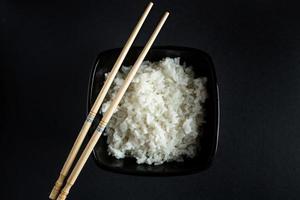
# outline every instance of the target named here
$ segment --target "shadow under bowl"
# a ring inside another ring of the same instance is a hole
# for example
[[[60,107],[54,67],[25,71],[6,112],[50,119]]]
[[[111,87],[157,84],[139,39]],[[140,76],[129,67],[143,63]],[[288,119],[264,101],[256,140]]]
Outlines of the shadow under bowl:
[[[219,130],[219,94],[215,71],[212,60],[208,54],[200,50],[192,48],[171,46],[152,47],[145,59],[152,62],[161,60],[162,58],[169,57],[173,58],[180,57],[180,62],[192,67],[196,77],[207,77],[207,82],[206,86],[208,97],[204,106],[205,112],[204,123],[202,127],[202,135],[197,138],[197,155],[193,158],[187,158],[182,162],[170,162],[157,165],[137,164],[135,159],[133,158],[116,159],[115,157],[108,155],[107,148],[107,137],[102,135],[94,149],[93,154],[95,162],[100,168],[114,172],[134,175],[157,176],[185,175],[200,172],[208,168],[211,164],[217,149]],[[105,51],[99,54],[91,73],[88,91],[88,113],[91,108],[98,94],[104,83],[105,78],[104,74],[110,71],[116,60],[121,50],[120,48]],[[124,60],[123,65],[128,66],[133,65],[140,53],[142,49],[141,47],[132,47]],[[101,116],[97,115],[92,127],[93,131],[100,120]],[[88,133],[91,135],[92,131]]]

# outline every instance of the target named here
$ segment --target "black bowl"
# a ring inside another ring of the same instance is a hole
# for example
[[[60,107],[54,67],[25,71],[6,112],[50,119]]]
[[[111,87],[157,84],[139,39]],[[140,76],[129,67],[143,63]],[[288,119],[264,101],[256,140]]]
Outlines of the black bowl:
[[[181,175],[195,173],[202,171],[208,168],[211,164],[216,152],[218,142],[219,120],[219,97],[216,76],[212,61],[209,55],[197,49],[183,47],[167,46],[163,46],[161,47],[153,47],[146,56],[145,60],[154,61],[158,61],[165,57],[181,57],[181,62],[185,62],[189,66],[193,66],[196,77],[204,76],[208,79],[206,87],[207,87],[208,97],[205,104],[205,119],[206,123],[203,126],[203,134],[198,141],[198,147],[197,155],[191,159],[187,159],[183,162],[171,162],[158,165],[137,164],[134,158],[117,159],[107,154],[107,137],[102,135],[93,152],[94,157],[97,164],[100,168],[111,171],[121,173],[137,175],[167,176],[170,175]],[[122,49],[112,49],[100,53],[92,70],[92,71],[89,83],[88,106],[88,111],[89,111],[101,88],[105,80],[104,75],[105,73],[110,71],[119,54]],[[133,65],[138,56],[143,48],[137,47],[132,47],[122,65]],[[101,116],[97,116],[92,131],[98,123]],[[91,130],[89,134],[93,133]]]

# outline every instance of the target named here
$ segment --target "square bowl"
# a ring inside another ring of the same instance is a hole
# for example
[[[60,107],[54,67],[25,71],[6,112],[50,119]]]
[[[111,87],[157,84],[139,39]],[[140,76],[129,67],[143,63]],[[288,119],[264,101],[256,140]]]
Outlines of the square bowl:
[[[145,59],[154,62],[166,57],[172,57],[170,58],[180,57],[180,62],[184,63],[188,66],[192,66],[195,73],[195,77],[207,77],[206,90],[207,88],[208,97],[204,105],[205,113],[204,119],[205,121],[202,128],[203,132],[201,136],[197,140],[197,152],[195,158],[188,158],[181,162],[169,162],[158,165],[137,164],[135,159],[133,158],[116,159],[115,157],[108,155],[107,148],[107,136],[102,135],[99,140],[93,151],[94,160],[100,168],[114,172],[134,175],[157,176],[165,176],[190,174],[200,172],[208,168],[211,164],[216,153],[218,141],[219,129],[219,94],[215,71],[212,60],[208,54],[200,50],[186,47],[165,46],[151,48]],[[99,92],[103,85],[105,78],[104,74],[110,71],[121,50],[120,48],[105,51],[99,54],[91,73],[88,89],[88,113],[91,108]],[[142,49],[141,47],[132,47],[124,60],[123,65],[128,66],[133,65]],[[98,114],[89,133],[90,136],[100,120],[101,116]]]

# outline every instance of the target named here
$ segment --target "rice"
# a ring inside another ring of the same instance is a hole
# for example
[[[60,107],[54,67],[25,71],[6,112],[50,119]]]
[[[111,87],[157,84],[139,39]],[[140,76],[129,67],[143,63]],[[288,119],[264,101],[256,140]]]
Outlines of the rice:
[[[186,67],[180,64],[180,58],[165,58],[158,62],[154,62],[144,61],[119,105],[116,111],[108,124],[104,134],[107,134],[108,153],[113,156],[119,159],[126,157],[135,157],[138,164],[142,163],[159,165],[164,162],[175,161],[183,161],[184,157],[194,157],[197,150],[196,143],[196,139],[201,132],[200,128],[204,121],[204,110],[202,106],[208,96],[205,88],[206,78],[194,78],[194,74],[191,67]],[[102,106],[100,112],[104,113],[108,108],[113,98],[125,79],[130,67],[123,66],[116,77],[105,101]]]

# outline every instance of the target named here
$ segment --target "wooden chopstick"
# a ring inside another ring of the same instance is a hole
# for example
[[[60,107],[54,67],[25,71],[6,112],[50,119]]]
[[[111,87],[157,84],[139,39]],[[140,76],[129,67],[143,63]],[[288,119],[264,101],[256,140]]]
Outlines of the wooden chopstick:
[[[56,199],[58,194],[69,171],[73,163],[87,133],[106,95],[118,71],[128,52],[131,46],[143,24],[151,9],[154,3],[150,2],[146,8],[130,36],[127,41],[115,63],[109,75],[97,97],[86,119],[68,156],[65,162],[58,178],[49,196],[50,199]]]
[[[56,200],[65,200],[72,186],[75,182],[92,151],[100,137],[107,124],[112,116],[114,111],[118,105],[130,84],[134,77],[141,64],[157,36],[162,27],[166,20],[169,14],[170,13],[166,12],[161,19],[144,48],[137,59],[129,73],[126,78],[122,86],[113,100],[108,109],[105,113],[98,126],[88,143],[80,157],[69,177],[67,181],[65,186]]]

